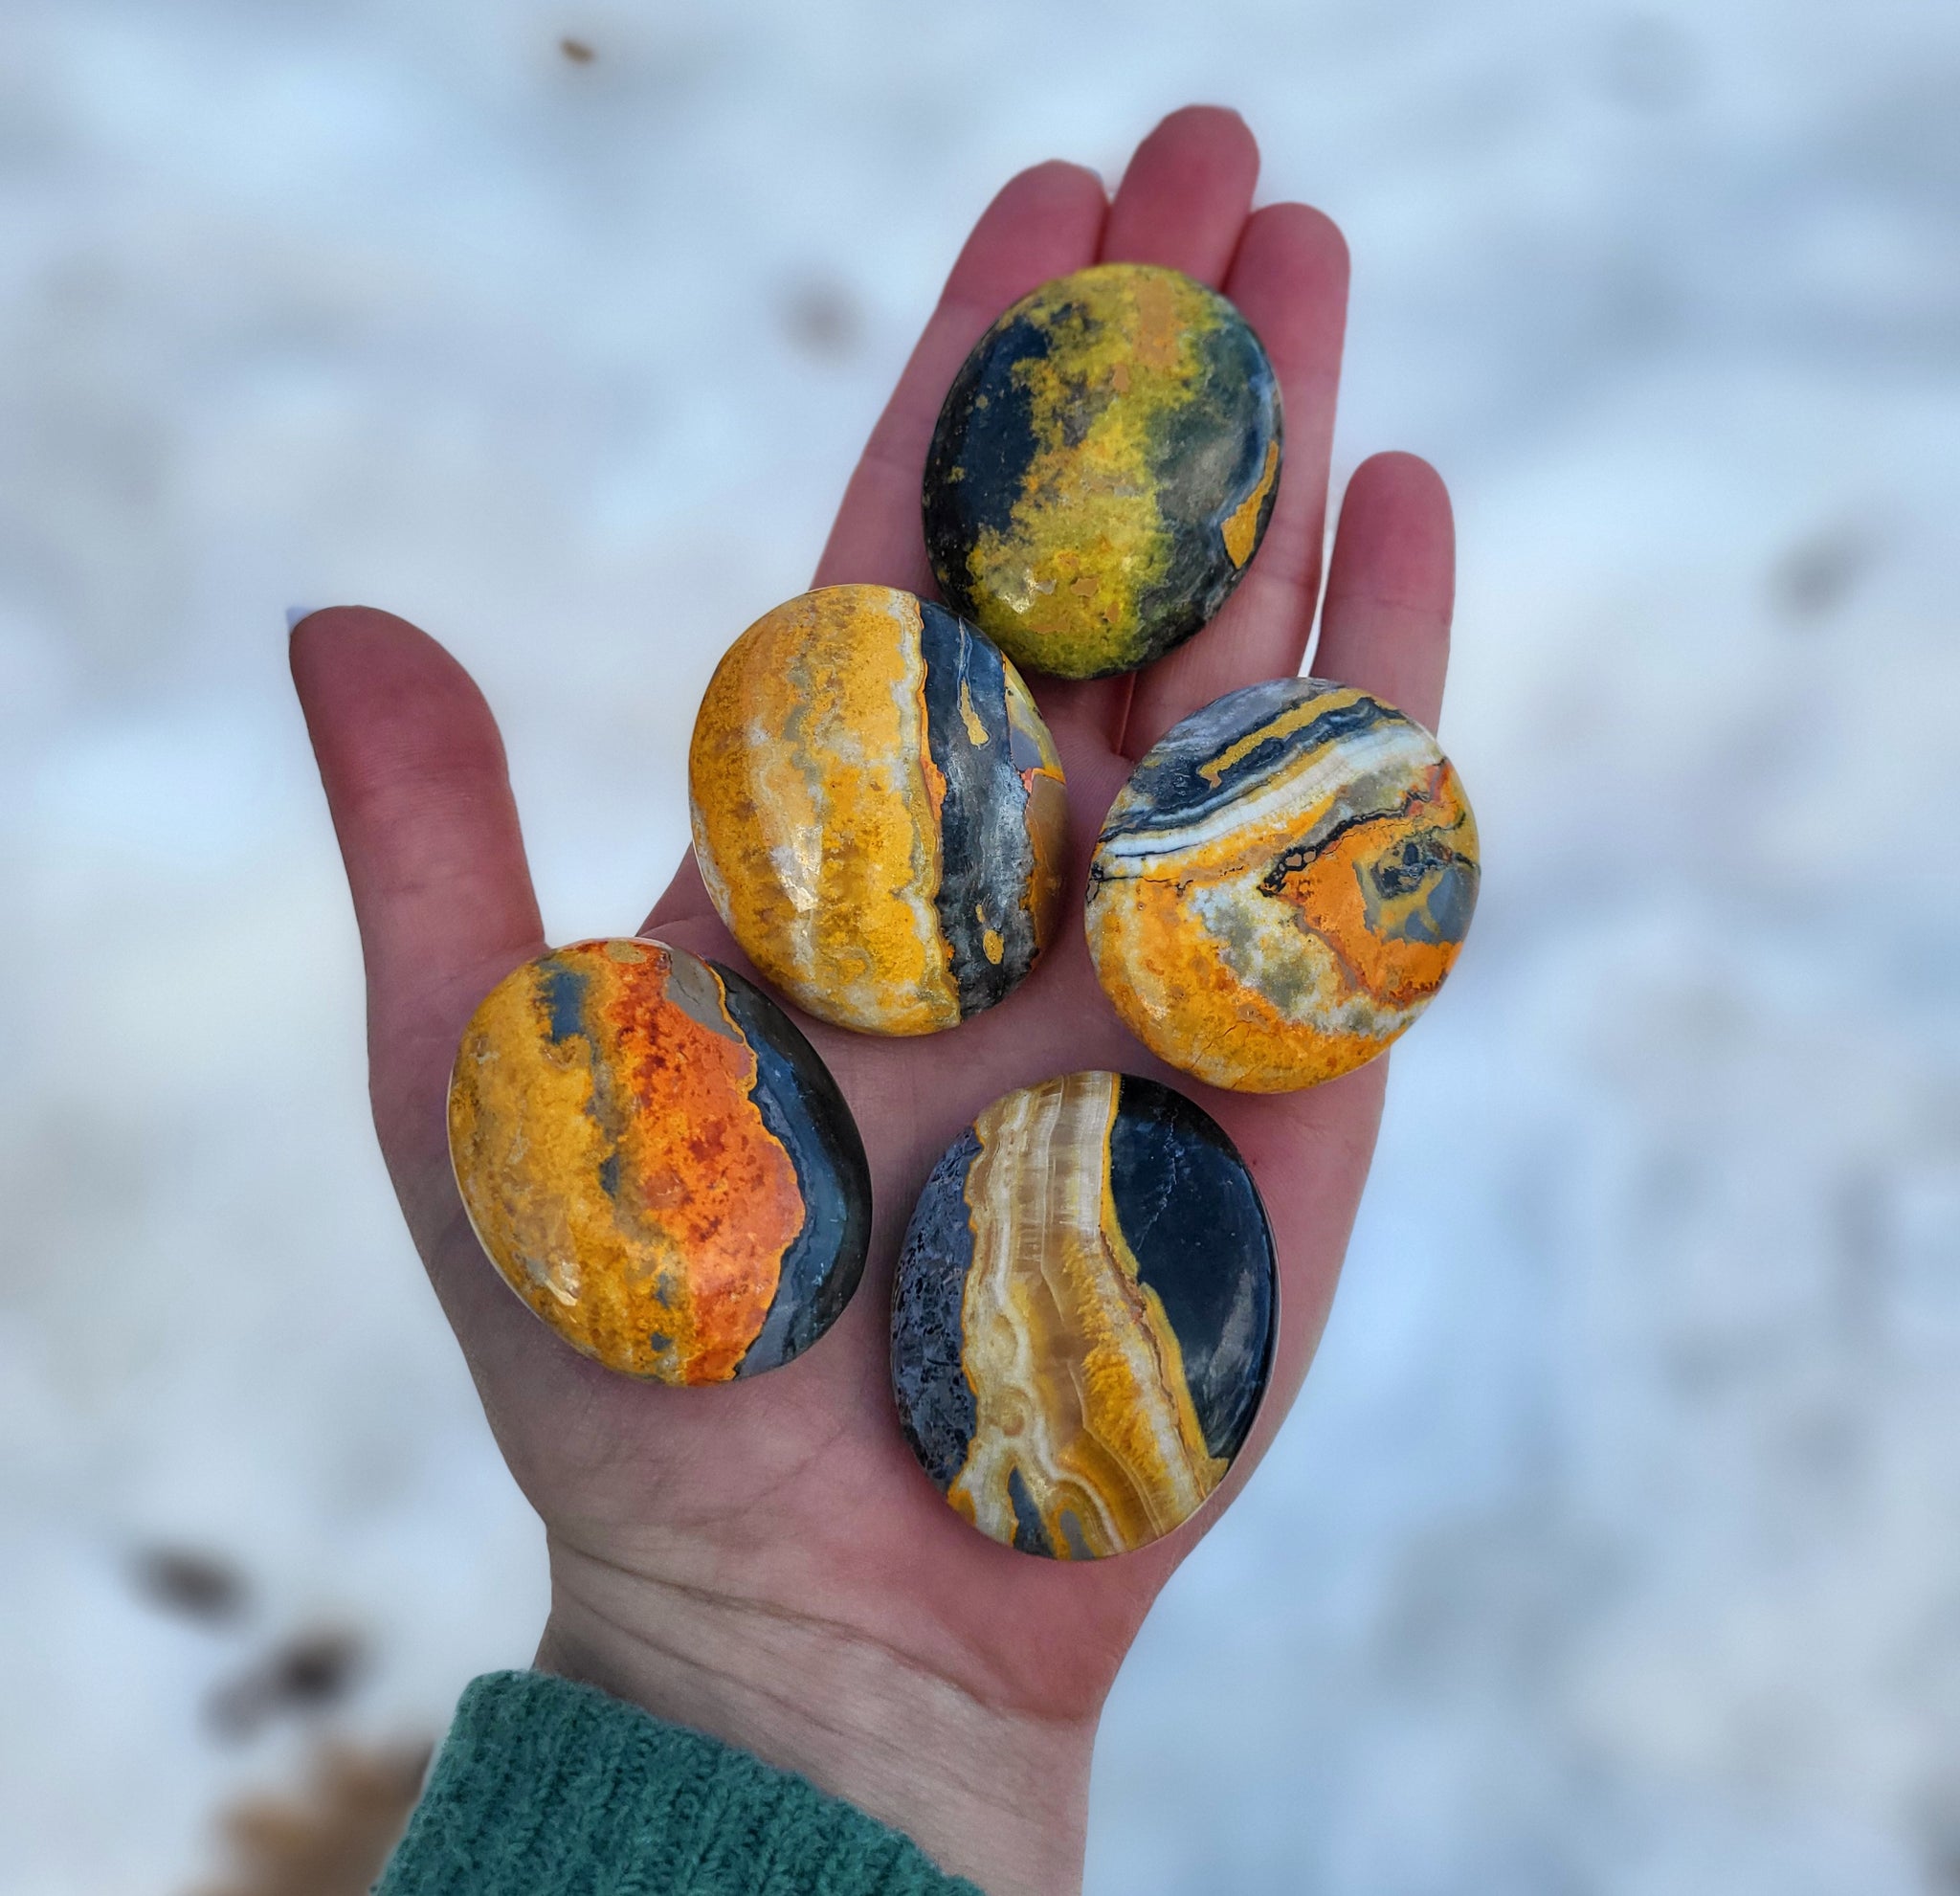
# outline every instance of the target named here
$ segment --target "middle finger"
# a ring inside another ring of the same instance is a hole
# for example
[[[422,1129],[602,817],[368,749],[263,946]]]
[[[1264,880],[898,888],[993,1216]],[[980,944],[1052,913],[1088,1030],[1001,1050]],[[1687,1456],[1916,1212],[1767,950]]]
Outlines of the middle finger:
[[[1218,107],[1191,106],[1169,115],[1141,143],[1125,169],[1104,226],[1099,260],[1159,264],[1174,268],[1214,288],[1223,282],[1244,228],[1258,174],[1259,152],[1250,131],[1237,114]],[[1113,747],[1120,745],[1130,703],[1133,675],[1080,681],[1042,680],[1036,692],[1050,722],[1092,729]]]

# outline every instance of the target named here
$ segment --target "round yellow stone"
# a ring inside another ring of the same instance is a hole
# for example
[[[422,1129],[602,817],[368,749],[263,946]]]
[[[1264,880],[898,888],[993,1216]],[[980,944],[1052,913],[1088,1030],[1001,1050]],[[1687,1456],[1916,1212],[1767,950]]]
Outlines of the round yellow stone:
[[[1428,731],[1392,705],[1351,687],[1298,677],[1234,691],[1179,724],[1142,760],[1109,812],[1093,859],[1085,910],[1088,941],[1101,981],[1128,1028],[1163,1060],[1215,1086],[1254,1092],[1292,1091],[1340,1076],[1380,1054],[1417,1018],[1453,967],[1474,909],[1481,876],[1476,823],[1459,775]]]
[[[573,943],[517,968],[479,1005],[460,1040],[448,1099],[449,1138],[457,1182],[475,1232],[505,1282],[558,1336],[612,1370],[678,1384],[715,1383],[778,1367],[815,1341],[842,1310],[862,1273],[870,1226],[870,1180],[860,1140],[842,1096],[808,1040],[765,994],[731,970],[654,940],[615,939]]]
[[[737,638],[713,676],[696,721],[688,766],[695,857],[716,909],[757,970],[809,1014],[858,1032],[912,1036],[944,1030],[1006,997],[1030,970],[1056,929],[1066,842],[1064,778],[1053,742],[1021,678],[988,638],[943,608],[893,588],[857,585],[818,589],[772,610]]]

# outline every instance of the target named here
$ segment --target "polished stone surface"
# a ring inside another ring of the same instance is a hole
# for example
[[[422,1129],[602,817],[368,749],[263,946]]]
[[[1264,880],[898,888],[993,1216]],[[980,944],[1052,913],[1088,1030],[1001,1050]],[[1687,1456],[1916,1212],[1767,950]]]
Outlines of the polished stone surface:
[[[1459,778],[1428,731],[1390,704],[1346,685],[1289,678],[1230,693],[1177,725],[1142,759],[1109,812],[1092,862],[1085,921],[1099,977],[1126,1025],[1162,1060],[1216,1086],[1259,1092],[1300,1089],[1351,1070],[1386,1049],[1426,1007],[1453,965],[1474,910],[1480,877],[1477,827]]]
[[[1278,383],[1260,342],[1229,301],[1177,271],[1121,262],[1095,266],[1047,283],[1007,310],[976,346],[951,384],[930,446],[924,483],[924,536],[943,596],[1026,668],[1076,679],[1106,675],[1145,665],[1199,630],[1221,606],[1254,556],[1273,507],[1282,460]]]
[[[868,1169],[853,1117],[820,1058],[773,1002],[729,970],[651,940],[618,939],[575,943],[518,968],[480,1004],[461,1037],[449,1096],[450,1146],[457,1182],[477,1236],[507,1283],[565,1340],[612,1370],[678,1384],[716,1383],[779,1367],[822,1336],[856,1290],[867,1249],[871,1205]]]
[[[921,1463],[959,1514],[997,1541],[1058,1559],[1096,1558],[1130,1550],[1171,1531],[1205,1503],[1245,1440],[1268,1379],[1277,1320],[1277,1264],[1266,1216],[1248,1171],[1221,1128],[1187,1098],[1149,1080],[1088,1071],[1011,1093],[990,1105],[938,1162],[918,1202],[902,1247],[894,1296],[892,1373],[902,1426]]]
[[[757,970],[813,1015],[865,1033],[915,1036],[946,1029],[1005,998],[1030,970],[1056,929],[1067,836],[1064,780],[1054,744],[1021,679],[990,641],[943,608],[894,589],[858,584],[817,590],[776,608],[745,632],[721,661],[699,710],[690,751],[690,800],[696,859],[715,906]]]

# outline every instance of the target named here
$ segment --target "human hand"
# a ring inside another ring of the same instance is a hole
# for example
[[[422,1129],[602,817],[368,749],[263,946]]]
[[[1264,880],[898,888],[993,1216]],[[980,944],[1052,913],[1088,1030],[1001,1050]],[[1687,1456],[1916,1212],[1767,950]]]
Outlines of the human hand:
[[[950,1033],[916,1039],[863,1038],[796,1015],[853,1104],[870,1161],[878,1209],[861,1290],[828,1337],[789,1366],[751,1381],[682,1390],[613,1376],[562,1345],[503,1286],[470,1230],[449,1169],[444,1102],[463,1023],[499,978],[546,948],[493,717],[457,661],[409,624],[365,608],[315,613],[294,634],[293,666],[349,875],[367,963],[372,1102],[381,1142],[411,1229],[472,1369],[499,1445],[547,1530],[553,1602],[538,1661],[796,1771],[912,1835],[941,1863],[998,1892],[1069,1889],[1080,1884],[1090,1754],[1099,1709],[1150,1601],[1258,1461],[1299,1389],[1323,1324],[1375,1139],[1386,1062],[1300,1095],[1221,1094],[1158,1066],[1120,1025],[1095,980],[1079,917],[1089,855],[1103,813],[1136,759],[1172,722],[1232,687],[1298,671],[1313,624],[1347,288],[1346,247],[1328,220],[1299,204],[1249,211],[1258,160],[1250,133],[1233,114],[1194,107],[1167,119],[1137,150],[1112,203],[1092,172],[1054,163],[1015,177],[981,216],[848,488],[815,582],[876,581],[932,596],[920,523],[920,476],[940,400],[964,355],[1000,310],[1043,280],[1102,258],[1168,263],[1225,291],[1264,340],[1283,388],[1286,470],[1265,541],[1243,584],[1210,629],[1135,678],[1036,685],[1066,770],[1073,819],[1066,929],[1019,992]],[[1202,1515],[1146,1550],[1086,1567],[1035,1559],[987,1540],[958,1518],[916,1465],[898,1429],[888,1384],[889,1277],[911,1205],[935,1158],[1001,1092],[1063,1072],[1097,1067],[1155,1075],[1193,1096],[1237,1142],[1264,1194],[1281,1261],[1281,1332],[1269,1394],[1251,1439]],[[1345,493],[1313,669],[1388,698],[1433,727],[1440,702],[1452,592],[1452,526],[1442,483],[1421,461],[1387,455],[1361,465]],[[687,861],[641,930],[747,971]]]

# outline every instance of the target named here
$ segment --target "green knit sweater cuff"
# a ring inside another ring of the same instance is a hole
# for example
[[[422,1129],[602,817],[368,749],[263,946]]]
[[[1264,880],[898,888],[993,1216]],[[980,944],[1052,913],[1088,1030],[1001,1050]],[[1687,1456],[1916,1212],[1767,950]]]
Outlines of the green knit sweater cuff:
[[[377,1886],[378,1896],[980,1896],[971,1884],[940,1873],[911,1840],[806,1781],[702,1734],[673,1726],[590,1687],[532,1671],[480,1677],[468,1686],[405,1836]]]

